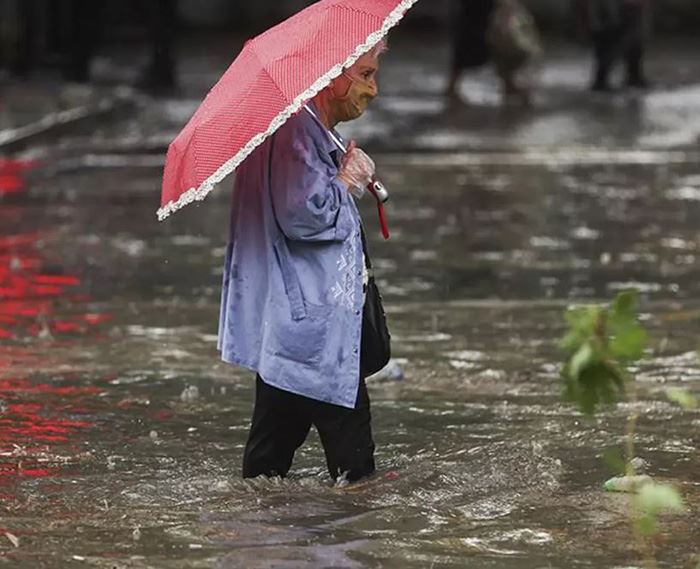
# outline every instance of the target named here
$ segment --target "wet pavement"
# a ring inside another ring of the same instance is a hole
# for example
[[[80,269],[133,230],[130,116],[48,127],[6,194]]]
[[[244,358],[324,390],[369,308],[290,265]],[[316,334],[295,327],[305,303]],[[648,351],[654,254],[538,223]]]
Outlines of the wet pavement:
[[[184,89],[175,96],[157,100],[129,90],[129,107],[67,124],[14,144],[0,163],[0,483],[3,511],[0,533],[0,567],[479,567],[499,569],[643,566],[630,535],[625,497],[600,491],[609,474],[601,455],[622,445],[626,413],[642,410],[637,450],[651,476],[678,485],[689,507],[686,514],[666,519],[656,547],[660,567],[694,568],[700,532],[700,412],[679,410],[664,399],[664,388],[680,385],[699,392],[700,287],[697,262],[700,246],[699,65],[687,47],[660,46],[651,65],[663,84],[654,92],[592,97],[584,92],[587,63],[574,48],[553,49],[539,76],[543,85],[532,109],[500,108],[489,73],[464,78],[465,107],[448,107],[440,95],[445,71],[433,64],[445,54],[445,45],[428,52],[397,42],[388,53],[383,77],[385,93],[369,116],[347,130],[371,150],[392,193],[389,214],[393,237],[384,243],[378,235],[372,203],[362,202],[378,277],[385,296],[402,380],[378,380],[371,383],[379,475],[367,483],[337,489],[328,483],[317,435],[300,451],[287,481],[241,481],[238,473],[252,403],[251,374],[219,363],[215,347],[219,289],[229,201],[225,187],[161,224],[155,220],[163,147],[188,117],[224,57],[221,49],[193,51],[183,62]],[[570,303],[603,300],[630,286],[641,291],[642,317],[652,336],[647,358],[637,368],[640,402],[606,412],[591,423],[560,402],[556,342],[564,332],[563,312]],[[41,84],[5,85],[4,120],[14,131],[43,117],[9,112],[28,89],[53,102]],[[58,111],[87,107],[114,92],[108,85],[67,94]]]

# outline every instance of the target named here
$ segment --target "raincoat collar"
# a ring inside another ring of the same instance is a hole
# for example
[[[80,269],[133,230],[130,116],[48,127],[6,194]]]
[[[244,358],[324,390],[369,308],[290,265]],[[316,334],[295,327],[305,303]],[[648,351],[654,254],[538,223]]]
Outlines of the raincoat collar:
[[[329,130],[321,121],[319,117],[319,112],[318,108],[313,101],[308,101],[306,105],[310,110],[315,123],[324,131],[323,143],[323,147],[334,160],[334,162],[339,163],[341,151],[333,140],[330,133],[343,143],[345,143],[343,137],[334,129]],[[308,111],[302,107],[301,113],[307,113]]]

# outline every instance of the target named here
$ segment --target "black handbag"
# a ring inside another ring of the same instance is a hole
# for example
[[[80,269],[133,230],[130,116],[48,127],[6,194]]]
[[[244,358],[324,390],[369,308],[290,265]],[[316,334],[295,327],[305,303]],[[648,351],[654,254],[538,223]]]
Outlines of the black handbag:
[[[377,372],[387,365],[391,356],[391,341],[381,297],[373,275],[371,263],[367,248],[364,230],[362,230],[362,241],[365,263],[369,275],[363,309],[360,362],[360,371],[363,378],[373,374]]]

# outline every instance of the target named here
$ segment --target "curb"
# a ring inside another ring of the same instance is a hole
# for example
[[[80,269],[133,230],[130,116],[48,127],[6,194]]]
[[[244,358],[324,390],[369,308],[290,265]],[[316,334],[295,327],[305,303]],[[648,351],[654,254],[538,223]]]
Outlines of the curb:
[[[37,140],[47,136],[52,136],[66,132],[80,124],[88,121],[108,117],[115,113],[129,108],[135,105],[136,97],[132,94],[117,94],[105,97],[95,103],[77,106],[66,110],[49,113],[37,121],[16,128],[0,130],[0,153],[15,152],[37,142]]]

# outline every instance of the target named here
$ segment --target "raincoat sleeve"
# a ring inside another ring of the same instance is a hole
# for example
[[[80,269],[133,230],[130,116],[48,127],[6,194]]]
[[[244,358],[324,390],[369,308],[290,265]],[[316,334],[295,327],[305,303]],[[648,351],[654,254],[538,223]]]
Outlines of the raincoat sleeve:
[[[353,231],[352,210],[348,202],[351,198],[345,184],[337,178],[337,169],[328,155],[325,160],[323,154],[328,152],[319,139],[320,135],[313,130],[317,126],[306,124],[297,117],[275,133],[270,174],[270,185],[275,217],[284,234],[291,240],[306,241],[345,241]]]

